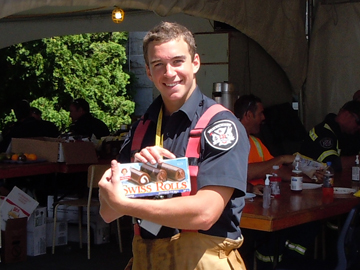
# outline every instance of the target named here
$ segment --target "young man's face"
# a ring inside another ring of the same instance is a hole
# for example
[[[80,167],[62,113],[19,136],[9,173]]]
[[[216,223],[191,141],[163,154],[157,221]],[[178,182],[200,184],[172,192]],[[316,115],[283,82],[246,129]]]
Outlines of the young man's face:
[[[182,104],[187,100],[196,87],[196,82],[195,75],[199,69],[200,65],[200,60],[197,53],[192,61],[189,51],[188,45],[182,38],[178,40],[173,40],[164,43],[152,42],[148,45],[148,59],[149,66],[146,66],[147,74],[150,79],[155,85],[158,90],[159,90],[165,104],[173,102],[175,103]]]

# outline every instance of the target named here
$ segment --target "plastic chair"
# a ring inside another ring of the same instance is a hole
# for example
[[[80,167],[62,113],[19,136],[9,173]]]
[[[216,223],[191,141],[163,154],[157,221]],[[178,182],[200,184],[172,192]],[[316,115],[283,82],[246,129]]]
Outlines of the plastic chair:
[[[87,183],[89,190],[88,197],[72,200],[65,200],[57,202],[54,208],[54,222],[53,235],[52,254],[56,253],[55,252],[56,229],[57,215],[57,210],[60,205],[70,206],[74,206],[78,207],[78,213],[79,235],[79,244],[82,249],[82,211],[83,207],[87,207],[87,233],[88,259],[90,259],[90,208],[93,206],[100,206],[99,200],[92,199],[93,190],[98,188],[98,183],[105,171],[109,169],[109,165],[95,165],[90,165],[88,169],[88,179]],[[117,230],[119,247],[121,254],[123,250],[121,239],[121,235],[119,219],[116,220],[117,226]]]
[[[346,219],[338,239],[337,248],[338,262],[335,270],[339,270],[356,269],[360,269],[360,204],[351,210]]]

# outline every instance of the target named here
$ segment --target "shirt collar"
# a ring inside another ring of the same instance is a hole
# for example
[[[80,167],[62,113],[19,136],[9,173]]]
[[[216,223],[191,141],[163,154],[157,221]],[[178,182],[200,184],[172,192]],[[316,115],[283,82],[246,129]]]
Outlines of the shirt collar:
[[[198,85],[189,98],[177,112],[182,111],[188,118],[191,122],[194,118],[198,108],[203,102],[203,95],[200,90]],[[160,94],[149,107],[144,116],[144,120],[148,119],[156,123],[158,118],[159,111],[163,103],[161,96]]]

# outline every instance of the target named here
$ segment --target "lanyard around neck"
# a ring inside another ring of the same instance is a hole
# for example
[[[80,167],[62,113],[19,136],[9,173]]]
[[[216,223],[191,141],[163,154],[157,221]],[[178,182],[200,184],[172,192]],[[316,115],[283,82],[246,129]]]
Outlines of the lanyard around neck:
[[[161,133],[162,126],[163,110],[161,106],[161,108],[158,116],[156,132],[155,145],[163,147],[163,135]]]

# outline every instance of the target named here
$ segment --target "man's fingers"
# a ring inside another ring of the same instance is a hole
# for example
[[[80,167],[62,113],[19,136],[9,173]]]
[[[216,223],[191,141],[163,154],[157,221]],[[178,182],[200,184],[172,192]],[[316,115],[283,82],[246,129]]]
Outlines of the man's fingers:
[[[118,162],[116,160],[112,160],[111,163],[111,181],[115,181],[120,179],[120,174]]]
[[[166,157],[172,159],[177,157],[172,153],[166,149],[163,148],[159,146],[153,146],[151,147],[147,147],[143,149],[138,153],[135,154],[134,159],[135,157],[135,162],[147,163],[148,162],[152,164],[161,163],[163,162],[163,157]]]

